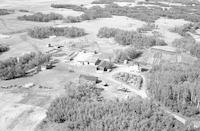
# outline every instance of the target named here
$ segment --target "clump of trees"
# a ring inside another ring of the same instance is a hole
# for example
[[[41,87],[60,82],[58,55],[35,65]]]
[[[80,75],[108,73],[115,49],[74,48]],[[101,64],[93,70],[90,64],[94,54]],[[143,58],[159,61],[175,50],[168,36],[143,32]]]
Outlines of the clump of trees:
[[[150,79],[150,83],[148,87],[149,92],[152,96],[155,99],[161,103],[175,112],[180,113],[189,117],[194,117],[192,116],[199,118],[200,114],[200,110],[199,106],[200,102],[200,91],[199,93],[200,81],[199,83],[200,76],[199,63],[191,64],[192,65],[178,64],[174,64],[164,63],[162,64],[154,67],[151,71]]]
[[[105,9],[100,7],[101,6],[94,6],[92,7],[87,10],[83,12],[85,13],[81,15],[81,19],[84,20],[91,20],[99,18],[108,18],[113,16],[109,13],[111,12],[106,11]]]
[[[156,37],[151,36],[147,36],[134,31],[126,31],[118,29],[112,28],[110,28],[104,27],[100,29],[97,35],[97,36],[101,37],[99,38],[107,37],[105,38],[114,37],[115,41],[122,45],[131,45],[136,48],[140,49],[142,48],[146,48],[157,45],[166,45],[166,44],[163,40],[155,38]]]
[[[200,58],[200,43],[196,43],[195,46],[194,44],[190,50],[190,54],[198,58]]]
[[[150,130],[157,130],[155,131],[164,130],[178,130],[183,131],[187,129],[186,127],[172,117],[166,114],[157,107],[153,102],[146,100],[137,99],[132,100],[132,99],[125,101],[116,101],[118,100],[108,101],[104,100],[102,101],[98,101],[95,99],[100,93],[95,86],[80,85],[79,87],[71,88],[66,95],[67,96],[60,97],[54,100],[51,104],[47,112],[47,116],[45,120],[41,123],[39,128],[41,129],[46,128],[49,123],[49,125],[56,124],[53,130],[66,130],[73,131],[71,130],[82,131],[92,131],[96,130],[100,131],[107,130],[123,131]]]
[[[7,46],[0,44],[0,54],[8,51],[10,48]]]
[[[63,22],[68,23],[77,23],[82,21],[81,17],[80,16],[74,17],[76,16],[69,16],[65,18],[64,18]]]
[[[148,23],[146,24],[142,27],[137,29],[137,32],[142,33],[148,32],[149,31],[153,31],[156,27],[157,26],[153,23]]]
[[[71,9],[75,11],[84,11],[88,9],[81,6],[70,4],[51,4],[51,7],[56,8],[60,8]]]
[[[180,27],[176,27],[172,29],[171,30],[171,31],[179,34],[184,37],[190,36],[190,34],[188,34],[189,32],[194,33],[196,33],[196,30],[199,29],[200,29],[200,23],[188,23],[190,24],[186,24]]]
[[[114,51],[114,62],[121,63],[123,63],[125,60],[130,61],[139,57],[142,53],[141,51],[138,51],[131,47],[130,47],[128,48],[127,48],[123,50],[124,49],[120,50],[120,49]]]
[[[85,29],[74,27],[61,27],[63,28],[57,27],[34,27],[33,29],[29,29],[28,32],[29,36],[33,37],[34,38],[42,39],[47,38],[50,36],[54,36],[52,35],[59,36],[63,36],[71,38],[78,37],[80,37],[86,35],[85,31],[83,30]]]
[[[40,54],[42,53],[37,54],[32,52],[30,54],[26,54],[22,56],[17,58],[18,57],[13,57],[3,61],[0,61],[0,79],[4,80],[8,80],[17,78],[26,76],[28,71],[33,68],[37,66],[39,66],[50,61],[51,56],[50,55]]]
[[[14,13],[14,10],[4,9],[0,9],[0,17],[2,15],[6,15]]]
[[[105,8],[101,8],[100,6],[94,6],[84,11],[84,15],[83,13],[82,15],[77,17],[73,16],[70,16],[64,19],[64,22],[71,23],[75,23],[87,20],[93,20],[99,18],[109,18],[113,16],[107,11],[103,9]]]
[[[99,29],[97,36],[100,38],[106,38],[115,37],[115,36],[117,33],[118,32],[122,30],[115,28],[113,28],[103,27]]]
[[[97,1],[93,1],[92,4],[111,4],[116,0],[95,0]]]
[[[200,58],[200,45],[199,47],[200,43],[198,42],[196,42],[196,41],[193,37],[189,35],[189,36],[184,37],[180,39],[177,39],[172,42],[172,45],[176,47],[181,51],[188,52],[193,56],[198,57],[196,58]]]
[[[187,36],[179,39],[175,39],[172,43],[173,46],[178,48],[178,49],[186,51],[190,51],[196,43],[196,40],[191,36]]]
[[[63,16],[59,14],[56,13],[44,14],[40,12],[36,13],[32,15],[28,15],[20,16],[17,18],[20,20],[32,21],[39,22],[48,22],[54,20],[62,20],[63,18]]]

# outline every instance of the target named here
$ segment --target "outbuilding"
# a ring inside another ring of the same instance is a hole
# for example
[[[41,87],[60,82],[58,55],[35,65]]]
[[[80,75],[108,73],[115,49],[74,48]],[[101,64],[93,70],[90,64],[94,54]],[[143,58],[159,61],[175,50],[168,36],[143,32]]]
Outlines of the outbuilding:
[[[94,84],[98,83],[98,77],[94,76],[81,74],[79,77],[79,82],[80,84],[85,83],[89,83],[87,82]]]

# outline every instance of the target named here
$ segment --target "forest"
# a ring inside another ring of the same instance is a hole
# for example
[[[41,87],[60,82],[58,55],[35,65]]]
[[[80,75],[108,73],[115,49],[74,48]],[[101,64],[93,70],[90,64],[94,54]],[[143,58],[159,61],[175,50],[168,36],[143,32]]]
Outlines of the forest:
[[[20,20],[32,21],[39,22],[48,22],[54,20],[62,20],[63,18],[63,16],[59,14],[56,13],[44,14],[40,12],[36,13],[32,15],[28,15],[20,16],[17,18]]]
[[[140,98],[130,99],[126,101],[112,100],[106,100],[98,101],[97,97],[98,98],[101,94],[101,90],[93,85],[80,85],[76,86],[71,86],[67,88],[66,95],[58,98],[53,101],[50,106],[47,112],[47,116],[39,126],[40,129],[45,129],[49,126],[56,125],[54,130],[71,131],[154,131],[178,131],[176,130],[183,131],[191,131],[193,130],[185,126],[178,121],[174,118],[165,113],[161,110],[151,101],[147,100],[143,100]]]
[[[34,38],[41,39],[48,38],[50,36],[62,36],[70,38],[79,37],[86,35],[85,31],[83,30],[85,29],[74,27],[60,27],[62,28],[56,27],[34,27],[33,29],[29,29],[28,31],[28,35]]]
[[[186,6],[176,6],[172,5],[171,4],[170,9],[164,9],[160,7],[156,7],[158,6],[167,7],[165,6],[169,7],[169,5],[166,5],[155,0],[152,0],[150,3],[155,5],[150,8],[143,6],[130,7],[126,6],[120,6],[114,3],[114,2],[118,2],[122,0],[101,0],[99,1],[94,1],[93,4],[107,4],[102,10],[108,14],[120,16],[125,16],[143,21],[150,23],[150,22],[154,22],[161,17],[165,17],[175,19],[183,19],[187,21],[196,22],[200,22],[200,6],[199,2],[188,2],[184,0],[185,1],[178,1],[176,2],[186,4]],[[65,8],[72,9],[76,11],[81,11],[85,12],[89,9],[81,9],[83,8],[82,6],[72,5],[58,5],[54,4],[53,7],[56,8]],[[126,0],[126,2],[131,2],[134,0]],[[196,4],[196,6],[192,6],[192,4]]]
[[[150,75],[150,82],[148,88],[149,93],[153,96],[152,97],[162,104],[162,105],[167,107],[173,111],[189,117],[194,117],[199,119],[200,111],[199,105],[200,103],[200,89],[199,91],[200,83],[200,64],[198,61],[195,63],[190,65],[180,64],[175,64],[163,63],[160,65],[153,68]]]
[[[114,37],[114,40],[120,44],[123,45],[130,45],[137,49],[149,48],[149,47],[157,45],[163,46],[167,44],[164,41],[153,36],[147,36],[137,32],[133,31],[128,31],[112,28],[103,27],[101,28],[100,28],[98,33],[97,36],[101,38],[105,37],[106,38]]]
[[[32,52],[30,54],[26,54],[22,56],[17,58],[18,57],[14,57],[4,60],[5,61],[0,61],[0,79],[4,80],[8,80],[17,78],[26,76],[27,75],[27,71],[37,66],[41,65],[50,61],[51,56],[50,55],[40,54],[42,53],[37,54]]]

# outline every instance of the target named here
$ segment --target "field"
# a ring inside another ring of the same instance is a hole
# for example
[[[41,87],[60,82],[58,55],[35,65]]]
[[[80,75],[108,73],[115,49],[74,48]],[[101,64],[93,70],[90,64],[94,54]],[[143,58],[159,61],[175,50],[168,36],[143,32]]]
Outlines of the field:
[[[83,61],[68,60],[71,54],[77,54],[83,51],[92,53],[102,60],[108,61],[112,61],[117,50],[122,50],[128,48],[133,48],[130,46],[125,46],[116,42],[114,38],[99,38],[97,35],[99,31],[102,27],[115,28],[125,31],[137,31],[138,28],[142,28],[149,23],[138,19],[121,15],[113,15],[109,18],[99,18],[92,20],[86,20],[75,23],[66,23],[62,20],[57,20],[46,22],[36,22],[32,21],[18,20],[17,17],[25,15],[31,15],[35,13],[40,12],[47,14],[51,12],[61,14],[65,18],[68,16],[81,16],[84,12],[61,8],[52,8],[50,4],[70,4],[90,8],[94,6],[98,6],[105,8],[107,4],[90,4],[95,0],[10,0],[0,0],[0,8],[5,9],[12,9],[16,12],[6,15],[0,16],[0,44],[10,47],[8,51],[0,54],[0,61],[3,61],[12,57],[19,57],[31,52],[44,53],[52,53],[52,59],[58,61],[51,70],[44,70],[34,75],[10,80],[0,80],[0,131],[35,131],[37,127],[45,117],[50,104],[54,99],[65,94],[67,86],[72,82],[78,83],[80,74],[92,75],[98,77],[102,82],[96,86],[103,89],[102,97],[108,100],[115,100],[116,98],[120,100],[125,100],[128,98],[135,98],[138,96],[145,99],[148,98],[148,94],[146,90],[148,85],[148,72],[134,72],[135,69],[132,63],[139,62],[145,68],[151,69],[154,65],[158,65],[164,61],[172,63],[182,63],[189,64],[194,63],[197,58],[191,55],[187,52],[170,51],[173,45],[174,40],[184,38],[180,34],[170,31],[172,28],[179,27],[192,22],[182,19],[174,19],[165,17],[161,17],[154,22],[155,28],[141,34],[164,40],[167,45],[160,48],[159,47],[154,50],[154,46],[148,49],[145,48],[138,50],[142,52],[141,56],[133,61],[121,63],[115,63],[115,66],[111,72],[98,72],[95,65],[84,65]],[[45,27],[53,27],[57,28],[66,27],[75,27],[83,29],[87,34],[84,36],[73,38],[68,38],[64,36],[50,36],[49,38],[41,39],[33,38],[26,32],[36,26]],[[138,76],[142,79],[141,90],[135,87],[119,80],[114,79],[113,75],[123,73],[131,73],[133,77]],[[145,4],[144,0],[139,0],[135,2],[131,2],[128,0],[125,2],[118,1],[114,3],[121,7],[146,7],[150,8],[157,7],[161,7],[160,5],[150,4]],[[198,43],[199,41],[200,29],[198,29],[196,34],[190,32],[190,34]],[[35,84],[28,89],[24,86],[31,83]],[[175,3],[170,6],[183,6],[181,3]],[[139,4],[139,2],[144,2],[143,4]],[[172,112],[171,116],[175,116]],[[164,2],[161,4],[168,4]],[[185,124],[186,118],[183,123]],[[50,128],[45,129],[49,130]]]

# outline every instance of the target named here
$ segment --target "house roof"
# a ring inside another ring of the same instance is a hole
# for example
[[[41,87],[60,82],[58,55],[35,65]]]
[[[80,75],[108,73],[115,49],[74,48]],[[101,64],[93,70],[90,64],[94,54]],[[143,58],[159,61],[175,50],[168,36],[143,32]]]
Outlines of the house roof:
[[[153,46],[151,49],[159,50],[164,51],[170,52],[174,53],[178,51],[177,50],[175,47],[167,46]]]
[[[107,68],[107,69],[111,69],[111,63],[107,61],[101,61],[98,67]]]
[[[95,81],[95,83],[98,79],[98,77],[87,75],[82,74],[78,77],[81,78],[83,78],[89,81]]]

